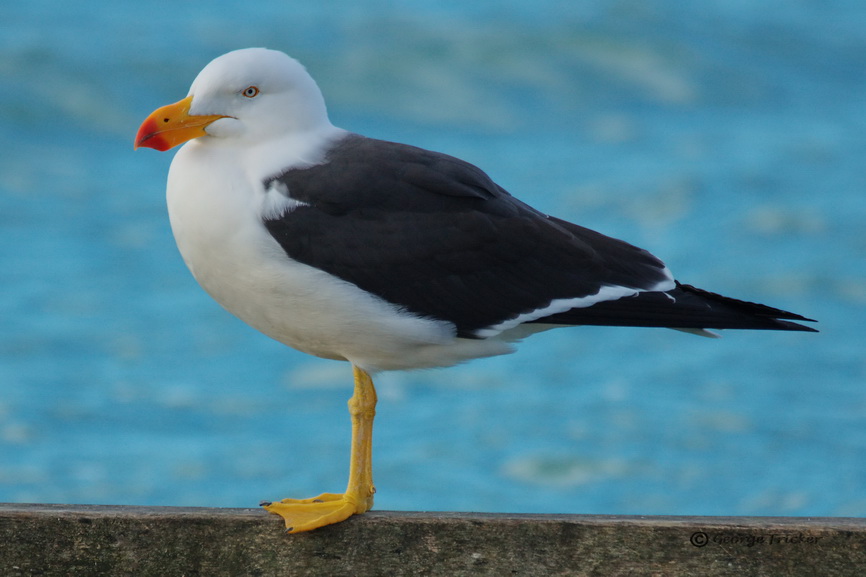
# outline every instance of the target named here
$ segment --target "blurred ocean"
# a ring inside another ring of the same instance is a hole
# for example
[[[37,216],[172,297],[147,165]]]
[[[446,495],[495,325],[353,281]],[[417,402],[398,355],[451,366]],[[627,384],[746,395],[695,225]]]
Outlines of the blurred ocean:
[[[456,155],[479,165],[513,194],[543,210],[642,246],[665,260],[680,280],[735,297],[762,302],[819,319],[820,334],[730,332],[717,341],[664,330],[585,328],[555,331],[525,341],[518,354],[443,370],[382,375],[374,454],[378,509],[641,514],[796,515],[866,515],[866,41],[866,4],[859,0],[799,1],[460,1],[132,2],[31,0],[0,6],[0,496],[0,501],[255,507],[259,500],[343,490],[348,470],[350,371],[346,364],[307,357],[268,340],[222,310],[196,285],[177,254],[165,214],[163,185],[172,154],[131,149],[136,128],[154,108],[181,99],[198,71],[215,56],[239,47],[268,45],[304,61],[324,91],[335,124],[370,136],[406,142]]]

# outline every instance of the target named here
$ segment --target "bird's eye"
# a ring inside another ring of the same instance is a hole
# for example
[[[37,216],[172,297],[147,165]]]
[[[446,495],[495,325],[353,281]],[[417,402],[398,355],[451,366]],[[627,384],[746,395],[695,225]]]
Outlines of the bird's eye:
[[[245,89],[244,89],[242,93],[245,97],[249,98],[253,98],[258,95],[260,91],[259,90],[256,86],[250,86]]]

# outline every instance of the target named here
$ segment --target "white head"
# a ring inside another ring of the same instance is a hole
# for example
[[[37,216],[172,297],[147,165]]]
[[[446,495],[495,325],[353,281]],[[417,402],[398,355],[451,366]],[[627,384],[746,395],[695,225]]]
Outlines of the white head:
[[[218,139],[240,140],[256,143],[330,126],[323,97],[315,82],[300,63],[281,52],[262,48],[248,48],[227,53],[211,61],[196,77],[186,98],[177,103],[158,109],[145,120],[138,133],[136,145],[166,150],[190,139],[208,135]]]
[[[250,48],[230,52],[213,60],[201,71],[192,84],[188,95],[193,97],[190,115],[222,115],[228,117],[218,120],[209,126],[207,132],[215,136],[241,136],[262,140],[273,132],[280,135],[317,128],[328,121],[325,103],[317,84],[298,61],[281,52],[262,48]]]

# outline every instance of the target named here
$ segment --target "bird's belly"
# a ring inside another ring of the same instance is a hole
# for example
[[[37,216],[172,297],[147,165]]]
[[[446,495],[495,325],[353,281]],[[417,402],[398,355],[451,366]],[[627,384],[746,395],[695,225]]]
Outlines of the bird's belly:
[[[316,291],[314,275],[305,274],[287,262],[261,262],[260,256],[253,254],[242,255],[228,247],[216,258],[202,258],[198,251],[180,250],[193,275],[205,291],[226,309],[254,328],[287,345],[307,353],[326,358],[345,359],[339,328],[335,323],[334,306],[329,307],[322,297],[324,291]]]
[[[176,241],[185,262],[200,285],[226,309],[256,329],[285,344],[309,354],[332,359],[346,359],[356,351],[352,343],[364,340],[362,332],[376,326],[376,322],[362,323],[360,317],[367,309],[378,308],[357,289],[321,271],[289,259],[276,242],[269,238],[263,226],[257,231],[251,227],[258,224],[251,220],[245,224],[234,223],[210,234],[201,231],[193,237],[184,230],[175,230]],[[380,347],[388,346],[386,338],[380,336]]]
[[[226,309],[253,327],[276,340],[303,352],[325,358],[349,361],[369,371],[404,369],[450,365],[470,359],[510,352],[512,348],[503,342],[459,339],[454,336],[453,326],[448,323],[422,318],[406,313],[350,284],[312,267],[292,261],[283,255],[278,260],[264,261],[261,254],[243,254],[235,248],[226,247],[219,258],[203,258],[197,250],[180,250],[200,285]]]

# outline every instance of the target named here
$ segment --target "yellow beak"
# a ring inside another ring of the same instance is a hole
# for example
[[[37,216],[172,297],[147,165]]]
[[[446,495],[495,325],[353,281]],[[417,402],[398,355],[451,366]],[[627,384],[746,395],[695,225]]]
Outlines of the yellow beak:
[[[161,151],[165,151],[190,140],[207,134],[205,128],[213,122],[227,116],[219,115],[190,115],[189,111],[192,100],[192,95],[180,101],[157,109],[146,118],[140,127],[136,136],[134,148],[148,147]]]

